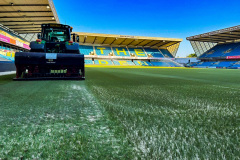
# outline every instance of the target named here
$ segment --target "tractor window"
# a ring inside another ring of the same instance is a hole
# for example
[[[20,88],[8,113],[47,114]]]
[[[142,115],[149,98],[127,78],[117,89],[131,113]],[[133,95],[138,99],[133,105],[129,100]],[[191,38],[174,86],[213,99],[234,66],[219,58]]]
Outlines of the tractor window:
[[[49,41],[58,42],[67,41],[71,40],[68,38],[70,37],[69,34],[70,36],[69,29],[67,28],[45,28],[44,30],[43,37],[45,40]]]

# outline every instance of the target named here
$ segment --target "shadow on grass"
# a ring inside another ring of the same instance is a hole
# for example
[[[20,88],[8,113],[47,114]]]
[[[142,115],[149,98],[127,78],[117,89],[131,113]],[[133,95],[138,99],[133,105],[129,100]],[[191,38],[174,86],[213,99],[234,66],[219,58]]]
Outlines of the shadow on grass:
[[[3,84],[9,83],[9,82],[13,81],[13,79],[15,76],[15,74],[10,74],[12,75],[8,75],[0,76],[0,85]]]

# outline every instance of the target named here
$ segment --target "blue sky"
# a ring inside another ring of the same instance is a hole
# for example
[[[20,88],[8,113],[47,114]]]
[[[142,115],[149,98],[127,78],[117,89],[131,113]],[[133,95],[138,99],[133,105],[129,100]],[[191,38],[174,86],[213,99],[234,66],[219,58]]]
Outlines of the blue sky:
[[[183,40],[176,56],[183,57],[193,52],[191,45],[186,39],[186,37],[233,26],[240,25],[240,0],[160,0],[68,0],[66,4],[66,0],[53,0],[61,23],[66,23],[74,27],[74,31],[97,33],[116,34],[140,36],[167,37],[170,38],[182,38]]]

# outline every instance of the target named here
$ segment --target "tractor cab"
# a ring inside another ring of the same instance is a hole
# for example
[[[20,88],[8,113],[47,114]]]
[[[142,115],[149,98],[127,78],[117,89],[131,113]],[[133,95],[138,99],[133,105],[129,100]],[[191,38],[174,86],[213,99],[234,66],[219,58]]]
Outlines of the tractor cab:
[[[47,42],[67,42],[71,40],[71,37],[72,27],[68,26],[69,25],[55,24],[43,24],[42,27],[42,33],[38,35],[38,38],[46,41]]]

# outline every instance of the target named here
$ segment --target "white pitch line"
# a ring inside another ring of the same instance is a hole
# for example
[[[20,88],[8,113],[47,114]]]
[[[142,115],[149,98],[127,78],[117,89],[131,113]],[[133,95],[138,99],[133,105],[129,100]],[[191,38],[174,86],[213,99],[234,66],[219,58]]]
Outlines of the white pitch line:
[[[10,71],[8,72],[0,72],[0,76],[6,75],[15,74],[17,72],[15,71]]]

